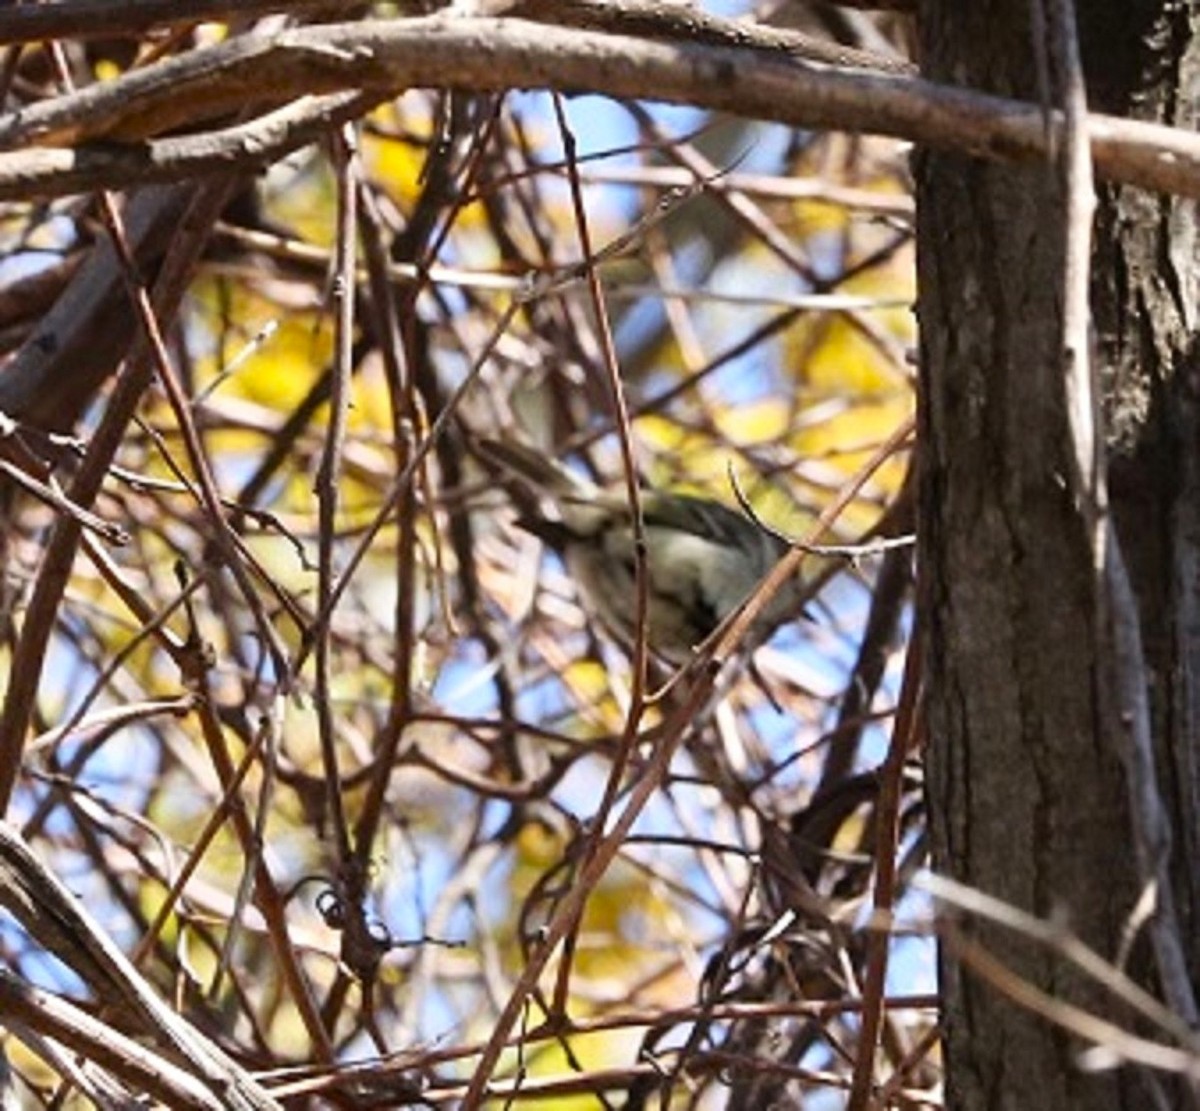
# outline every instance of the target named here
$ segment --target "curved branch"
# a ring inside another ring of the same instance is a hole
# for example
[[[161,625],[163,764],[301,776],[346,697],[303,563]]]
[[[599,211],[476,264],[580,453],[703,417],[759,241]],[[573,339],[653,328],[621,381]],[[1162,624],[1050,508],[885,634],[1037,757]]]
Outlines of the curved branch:
[[[305,94],[360,90],[385,96],[418,86],[497,92],[513,88],[547,88],[680,103],[801,127],[884,134],[994,160],[1042,158],[1061,133],[1061,119],[1048,128],[1041,107],[936,84],[911,76],[822,66],[781,52],[683,42],[668,43],[509,19],[437,17],[306,27],[268,38],[249,35],[130,72],[118,79],[0,116],[0,146],[76,145],[98,140],[141,143],[168,130],[198,127],[250,108],[265,111]],[[1087,124],[1098,176],[1166,192],[1200,197],[1200,136],[1169,127],[1094,115]],[[53,191],[47,177],[41,192]]]
[[[158,183],[175,183],[208,173],[251,170],[276,161],[295,150],[320,140],[332,128],[366,113],[381,99],[380,94],[349,91],[325,97],[304,97],[245,123],[189,135],[171,136],[135,144],[92,143],[75,148],[52,147],[0,153],[0,201],[43,199],[102,188],[113,190]]]

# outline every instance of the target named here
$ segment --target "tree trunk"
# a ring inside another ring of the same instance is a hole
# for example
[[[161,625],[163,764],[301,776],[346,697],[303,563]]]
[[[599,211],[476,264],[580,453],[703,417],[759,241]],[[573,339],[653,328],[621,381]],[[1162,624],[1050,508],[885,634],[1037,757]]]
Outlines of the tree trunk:
[[[1143,884],[1133,833],[1146,812],[1134,802],[1117,730],[1104,726],[1113,703],[1111,639],[1092,567],[1086,519],[1074,496],[1061,352],[1064,197],[1052,166],[995,166],[947,154],[924,153],[917,164],[921,348],[921,610],[928,637],[930,734],[929,801],[937,870],[1040,917],[1059,919],[1103,956],[1116,960]],[[1187,961],[1183,996],[1195,981],[1200,809],[1194,763],[1200,643],[1200,504],[1193,321],[1196,303],[1195,206],[1115,188],[1100,195],[1092,289],[1105,407],[1112,516],[1138,605],[1158,791],[1169,819],[1172,889]],[[1133,1070],[1084,1073],[1077,1054],[1087,1046],[1021,1007],[964,966],[949,943],[942,957],[949,1108],[1145,1108],[1148,1092],[1180,1106],[1168,1082]],[[1078,5],[1091,108],[1194,127],[1196,43],[1184,4],[1107,0]],[[1036,56],[1046,31],[1030,29],[1030,0],[926,0],[921,6],[922,67],[929,77],[1033,101],[1041,100]],[[1047,949],[968,915],[961,923],[962,942],[980,945],[1033,987],[1128,1027],[1132,1016]],[[1158,991],[1160,962],[1143,929],[1128,967]]]

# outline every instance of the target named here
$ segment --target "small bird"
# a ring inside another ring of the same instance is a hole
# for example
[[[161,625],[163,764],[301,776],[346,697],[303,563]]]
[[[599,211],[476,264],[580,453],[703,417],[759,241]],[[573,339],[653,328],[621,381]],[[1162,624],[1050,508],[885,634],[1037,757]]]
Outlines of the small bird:
[[[702,642],[743,603],[764,576],[788,552],[788,544],[747,517],[713,500],[643,488],[640,497],[646,546],[647,609],[646,638],[651,652],[672,664],[683,665]],[[628,649],[634,642],[637,603],[635,545],[632,514],[625,492],[603,489],[532,448],[519,443],[487,439],[479,444],[486,455],[534,489],[555,506],[558,518],[528,514],[517,517],[518,526],[538,537],[560,555],[589,607],[619,643]],[[756,620],[756,633],[764,638],[787,619],[798,615],[803,603],[799,580],[778,591]]]

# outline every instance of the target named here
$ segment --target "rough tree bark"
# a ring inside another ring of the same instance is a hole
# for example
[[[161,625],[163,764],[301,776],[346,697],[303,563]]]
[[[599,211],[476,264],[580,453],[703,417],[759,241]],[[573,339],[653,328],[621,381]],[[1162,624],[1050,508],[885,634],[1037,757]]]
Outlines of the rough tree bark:
[[[1085,518],[1073,496],[1061,353],[1064,200],[1057,176],[1044,165],[1002,166],[928,152],[917,161],[921,343],[921,557],[930,687],[929,799],[937,869],[1043,918],[1059,917],[1101,954],[1115,959],[1142,886],[1132,829],[1139,816],[1106,705],[1112,709],[1111,650],[1092,570]],[[1190,982],[1196,983],[1200,798],[1195,769],[1200,637],[1195,315],[1197,273],[1194,206],[1128,189],[1104,189],[1097,218],[1092,297],[1104,398],[1112,517],[1137,599],[1158,787],[1171,828],[1156,847],[1168,853]],[[949,945],[942,955],[949,1108],[1096,1109],[1187,1105],[1169,1083],[1131,1069],[1088,1074],[1079,1068],[1080,1043],[1005,999],[1002,993],[965,969]],[[1096,0],[1077,7],[1091,107],[1194,128],[1197,44],[1195,6],[1162,0]],[[1038,56],[1046,31],[1030,27],[1030,0],[923,0],[920,12],[922,68],[932,78],[1038,101],[1042,95]],[[964,920],[963,932],[1040,990],[1097,1011],[1128,1027],[1133,1019],[1067,969],[1062,959],[997,927]],[[1144,927],[1129,966],[1150,987],[1161,990],[1159,966]]]

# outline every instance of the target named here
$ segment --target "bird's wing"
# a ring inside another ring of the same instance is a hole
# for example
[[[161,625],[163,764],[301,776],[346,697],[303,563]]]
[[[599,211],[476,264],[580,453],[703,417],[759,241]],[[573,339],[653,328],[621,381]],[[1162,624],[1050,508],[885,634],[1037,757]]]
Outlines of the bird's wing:
[[[724,546],[743,547],[750,538],[756,543],[769,534],[748,518],[718,502],[682,494],[663,495],[652,491],[645,491],[642,502],[643,518],[647,526],[675,529]]]
[[[597,494],[597,488],[583,476],[572,471],[557,460],[546,455],[534,448],[514,440],[483,438],[478,443],[484,454],[514,475],[543,493],[555,499],[570,498],[587,499]]]

